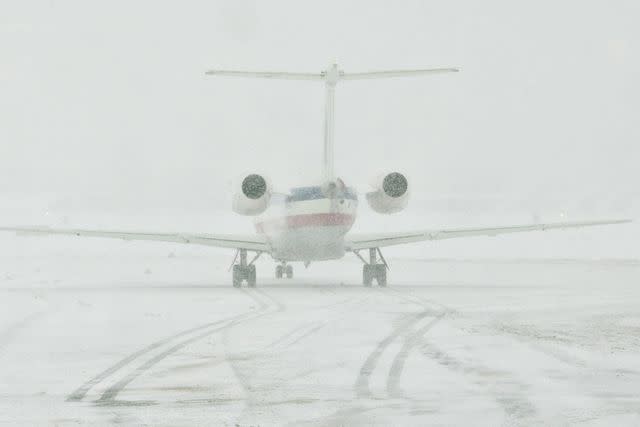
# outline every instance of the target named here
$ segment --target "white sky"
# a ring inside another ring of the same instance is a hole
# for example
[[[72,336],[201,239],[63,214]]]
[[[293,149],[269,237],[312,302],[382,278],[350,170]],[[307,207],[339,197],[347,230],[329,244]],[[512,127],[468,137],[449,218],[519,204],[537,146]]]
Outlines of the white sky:
[[[497,1],[320,1],[187,1],[181,2],[133,1],[1,1],[0,5],[0,192],[19,195],[44,194],[81,200],[93,197],[126,200],[163,197],[166,201],[205,198],[223,206],[233,178],[254,170],[265,172],[280,189],[315,180],[320,174],[324,88],[314,82],[251,81],[204,77],[207,68],[319,71],[335,60],[346,70],[458,66],[463,73],[411,79],[345,82],[337,90],[336,167],[339,175],[360,187],[380,171],[395,168],[410,175],[415,201],[451,197],[525,200],[528,205],[548,206],[569,200],[574,209],[632,214],[640,197],[639,147],[640,77],[639,39],[640,5],[637,1],[549,1],[527,2]]]

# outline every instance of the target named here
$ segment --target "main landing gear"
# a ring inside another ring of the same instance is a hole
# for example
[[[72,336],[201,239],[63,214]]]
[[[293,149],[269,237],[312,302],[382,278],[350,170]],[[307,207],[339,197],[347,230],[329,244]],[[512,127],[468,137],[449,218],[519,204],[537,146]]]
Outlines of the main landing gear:
[[[280,279],[284,277],[288,279],[294,278],[293,277],[293,270],[292,266],[283,261],[281,264],[277,265],[276,268],[275,274],[276,278]]]
[[[233,272],[232,281],[234,287],[240,288],[245,280],[249,287],[256,287],[256,267],[253,263],[262,255],[262,251],[256,251],[256,254],[250,262],[247,262],[247,254],[248,250],[244,249],[239,249],[236,253],[235,257],[230,268]],[[276,271],[275,274],[278,279],[285,277],[289,279],[293,278],[293,267],[282,260],[276,267]]]
[[[233,271],[233,286],[237,288],[241,287],[243,281],[246,281],[249,287],[256,287],[256,267],[254,263],[263,252],[257,252],[254,258],[247,264],[247,249],[239,249],[234,259],[232,267]],[[236,262],[239,256],[239,261],[237,264]]]
[[[363,262],[363,285],[367,287],[371,287],[374,279],[377,283],[379,287],[387,287],[387,275],[388,265],[379,248],[369,248],[369,263],[359,254],[359,251],[353,251]],[[379,254],[382,263],[378,263],[377,257]]]

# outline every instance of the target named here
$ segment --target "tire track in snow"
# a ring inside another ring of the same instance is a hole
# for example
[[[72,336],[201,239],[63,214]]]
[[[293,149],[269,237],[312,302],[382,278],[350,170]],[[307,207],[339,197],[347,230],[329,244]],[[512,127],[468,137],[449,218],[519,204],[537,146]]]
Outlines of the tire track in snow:
[[[591,368],[585,361],[557,347],[557,344],[564,344],[555,337],[537,330],[527,325],[518,325],[516,318],[509,321],[496,321],[488,327],[491,331],[511,338],[519,342],[529,346],[534,350],[559,361],[574,368]],[[555,348],[552,344],[556,344]]]
[[[446,353],[424,338],[420,336],[420,354],[450,370],[461,374],[474,384],[487,390],[492,398],[498,403],[505,413],[509,421],[507,425],[511,425],[516,422],[521,423],[525,420],[529,420],[537,414],[537,410],[534,404],[526,398],[527,385],[518,381],[511,376],[506,376],[507,372],[492,369],[482,365],[462,361]]]
[[[423,338],[425,334],[446,316],[455,311],[440,303],[430,300],[425,300],[411,293],[406,294],[395,289],[387,287],[386,292],[394,293],[400,298],[406,301],[419,305],[428,311],[434,309],[430,306],[438,306],[440,311],[429,323],[419,328],[414,332],[405,337],[401,348],[394,358],[386,380],[386,389],[389,396],[398,398],[404,397],[399,385],[402,373],[407,359],[411,351],[415,349]]]
[[[279,347],[284,350],[296,344],[321,329],[329,323],[329,320],[319,321],[315,320],[296,327],[271,343],[264,348],[269,349]],[[354,303],[360,303],[368,299],[369,295],[364,296],[354,296],[335,302],[314,307],[310,309],[314,311],[319,310],[324,310]],[[344,317],[344,315],[341,316],[333,317],[330,320],[335,321]],[[286,340],[290,340],[290,342],[282,345]],[[334,291],[332,293],[337,295]],[[327,316],[324,317],[326,320]]]
[[[402,292],[396,291],[392,288],[375,288],[370,291],[382,293],[393,293],[401,299],[420,306],[421,311],[413,313],[403,320],[384,338],[377,344],[361,366],[353,388],[358,399],[371,399],[373,395],[370,384],[372,375],[380,369],[379,365],[382,357],[397,340],[421,323],[425,321],[430,315],[435,317],[411,336],[425,333],[444,317],[448,313],[454,311],[438,303],[429,301],[412,299]],[[362,401],[354,400],[351,404],[331,414],[316,418],[300,420],[288,425],[357,425],[367,423],[364,419],[356,418],[368,412],[389,408],[399,407],[394,403],[371,406],[372,400],[363,406]],[[404,359],[400,358],[401,362],[396,362],[397,354],[394,359],[394,372],[400,372]],[[372,292],[365,297],[359,300],[362,301],[370,299]],[[445,309],[434,310],[433,306]]]
[[[192,333],[198,331],[232,320],[237,316],[231,318],[223,319],[202,325],[186,330],[153,343],[143,348],[138,351],[127,356],[98,374],[83,384],[77,389],[67,396],[67,401],[81,401],[91,389],[96,385],[105,380],[135,360],[148,353],[172,341]]]
[[[434,313],[433,309],[422,303],[418,303],[415,301],[410,301],[422,306],[423,310],[413,315],[408,319],[402,322],[392,330],[392,332],[379,342],[374,349],[365,360],[360,369],[354,387],[357,398],[370,398],[373,396],[370,386],[370,380],[372,375],[376,369],[384,352],[398,339],[421,321]],[[396,370],[393,375],[400,375],[399,369],[403,366],[403,363],[396,363]],[[436,324],[428,323],[429,327],[424,330],[425,332]],[[383,293],[389,293],[389,289],[379,291]],[[391,291],[400,295],[404,295],[397,291]],[[437,320],[442,319],[442,315]]]
[[[275,350],[284,350],[296,344],[305,338],[313,334],[326,325],[326,323],[316,321],[312,321],[295,328],[282,336],[265,347],[264,350],[274,351]]]
[[[312,366],[300,372],[283,377],[279,376],[272,379],[268,378],[262,378],[266,381],[257,381],[255,373],[250,370],[260,365],[254,362],[260,357],[267,357],[274,358],[273,350],[285,351],[313,335],[322,329],[329,323],[326,319],[322,321],[312,321],[295,328],[260,350],[227,355],[228,361],[245,393],[245,406],[237,418],[238,425],[254,425],[257,420],[252,418],[253,411],[257,408],[266,407],[294,402],[303,402],[312,403],[326,400],[312,397],[306,399],[299,397],[295,399],[282,401],[273,399],[273,391],[279,389],[291,381],[325,370],[335,369],[339,364],[334,363],[318,366]],[[309,310],[323,310],[349,304],[359,303],[369,298],[369,293],[366,297],[354,296],[334,303],[314,307]],[[227,340],[232,329],[225,331],[225,340]],[[275,299],[271,294],[262,292],[268,298]],[[345,316],[330,319],[334,321]],[[320,288],[319,292],[328,292]]]
[[[286,346],[285,349],[295,345],[297,344],[304,339],[312,335],[321,329],[327,324],[325,323],[315,323],[315,326],[308,330],[304,333]]]
[[[423,312],[413,316],[408,320],[404,321],[400,325],[393,329],[391,333],[378,343],[374,349],[367,357],[361,367],[354,386],[357,398],[368,398],[372,397],[372,393],[370,389],[370,378],[375,370],[384,351],[404,332],[411,328],[411,326],[427,316],[429,312]]]
[[[270,308],[269,304],[259,299],[250,290],[240,289],[261,305],[257,312],[251,312],[235,316],[224,325],[208,330],[195,336],[182,341],[150,359],[142,365],[103,392],[101,396],[97,401],[98,404],[106,405],[119,404],[116,400],[117,395],[129,384],[141,375],[149,370],[162,360],[190,344],[191,344],[218,332],[230,329],[240,323],[271,314],[268,310]],[[280,311],[282,307],[278,302],[276,311]]]
[[[225,349],[225,353],[224,357],[243,391],[245,405],[239,417],[241,419],[249,408],[255,406],[257,402],[254,390],[251,384],[251,375],[246,374],[239,365],[238,361],[249,359],[258,352],[246,352],[243,354],[233,354],[229,352],[229,337],[232,327],[226,329],[223,337],[223,341]],[[286,311],[286,306],[265,292],[260,290],[255,290],[265,298],[269,300],[275,307],[274,311],[264,313],[258,317],[280,313]]]
[[[305,324],[294,328],[290,331],[280,337],[266,346],[267,349],[277,348],[279,346],[284,342],[307,328],[308,328],[309,324]]]
[[[437,363],[453,371],[461,373],[467,377],[469,381],[484,388],[488,388],[492,397],[501,407],[511,422],[527,417],[533,417],[537,412],[535,405],[524,396],[523,392],[528,386],[512,378],[495,383],[488,380],[491,376],[505,375],[505,372],[494,371],[487,367],[478,364],[464,363],[440,350],[423,335],[434,325],[427,324],[406,339],[403,347],[394,360],[387,382],[387,390],[392,397],[403,397],[402,392],[399,387],[399,381],[406,359],[412,350],[419,346],[421,355],[429,357]],[[430,300],[425,300],[409,292],[415,303],[420,304],[434,304],[440,307],[442,311],[434,321],[438,321],[450,313],[456,313],[454,310],[440,303]],[[403,297],[402,293],[390,287],[388,290],[394,292]],[[403,299],[411,301],[408,297]]]
[[[442,311],[449,313],[455,313],[454,309],[445,305],[434,300],[429,299],[425,299],[409,291],[402,292],[396,289],[397,288],[388,287],[383,289],[385,292],[394,293],[400,298],[404,300],[421,306],[424,308],[432,309],[432,306],[436,306]]]
[[[214,328],[227,322],[233,323],[241,320],[246,317],[256,313],[255,309],[245,313],[218,320],[194,327],[178,333],[157,341],[127,356],[90,379],[83,384],[69,395],[66,400],[69,401],[81,401],[94,386],[104,381],[129,365],[136,360],[153,351],[171,343],[171,342],[179,339],[199,331],[208,330],[204,333],[197,335],[197,339],[188,339],[186,343],[183,341],[177,346],[170,347],[173,351],[166,354],[163,358],[192,342],[194,342],[216,332],[221,328]],[[260,300],[245,291],[247,294],[259,304],[258,312],[265,310],[267,306]],[[113,388],[113,386],[106,391],[110,393],[106,397],[114,397],[121,391]],[[106,399],[104,393],[99,400],[104,402]],[[136,377],[144,372],[139,372]],[[127,383],[131,381],[136,378],[132,378]],[[122,384],[124,388],[127,384]],[[156,363],[162,360],[158,359]]]
[[[447,312],[442,312],[429,322],[407,337],[404,342],[400,350],[394,358],[387,378],[386,387],[387,392],[390,397],[404,397],[402,392],[399,387],[400,378],[404,369],[406,360],[413,349],[419,345],[424,338],[424,334],[436,325],[440,321],[444,318]]]

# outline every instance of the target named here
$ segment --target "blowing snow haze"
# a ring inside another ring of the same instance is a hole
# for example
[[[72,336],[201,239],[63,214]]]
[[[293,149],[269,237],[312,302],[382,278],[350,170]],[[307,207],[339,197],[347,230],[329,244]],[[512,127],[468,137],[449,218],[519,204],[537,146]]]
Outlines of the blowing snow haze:
[[[157,224],[204,229],[219,211],[229,211],[232,184],[245,173],[258,171],[270,177],[275,188],[285,190],[297,183],[318,181],[322,146],[323,90],[319,85],[296,82],[206,79],[203,72],[208,68],[279,69],[315,72],[336,59],[346,71],[451,65],[463,68],[454,78],[407,79],[354,82],[340,88],[336,113],[336,174],[359,189],[366,189],[371,177],[385,170],[403,170],[415,185],[406,217],[419,216],[435,226],[611,217],[636,217],[639,208],[638,129],[640,59],[637,54],[639,6],[633,1],[600,4],[541,2],[533,4],[448,2],[445,6],[416,1],[389,6],[384,2],[315,3],[238,1],[174,4],[151,2],[92,4],[68,0],[0,4],[0,187],[2,203],[11,220],[32,219],[38,223],[127,226],[148,224],[144,217],[169,217]],[[631,227],[620,233],[621,256],[637,256]],[[234,219],[227,221],[235,230],[250,229],[250,224]]]
[[[0,425],[232,425],[359,426],[490,425],[640,425],[640,311],[640,223],[623,221],[639,218],[640,5],[638,1],[352,1],[110,1],[0,1]]]

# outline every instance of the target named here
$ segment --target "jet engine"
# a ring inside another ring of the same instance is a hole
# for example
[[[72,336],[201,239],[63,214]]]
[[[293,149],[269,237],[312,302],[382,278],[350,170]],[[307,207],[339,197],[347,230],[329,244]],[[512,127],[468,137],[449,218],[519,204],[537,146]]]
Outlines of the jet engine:
[[[271,196],[271,190],[269,182],[263,176],[256,174],[250,174],[244,178],[239,189],[234,196],[232,205],[233,211],[239,214],[248,216],[259,215],[268,208]]]
[[[398,212],[402,210],[406,207],[409,198],[408,181],[403,174],[396,172],[392,172],[385,175],[381,175],[376,178],[374,182],[375,191],[367,193],[366,197],[370,207],[378,213],[385,214],[389,214]]]

